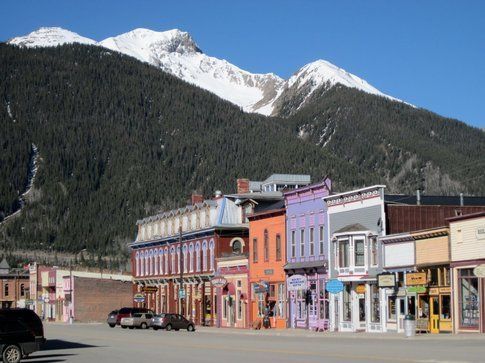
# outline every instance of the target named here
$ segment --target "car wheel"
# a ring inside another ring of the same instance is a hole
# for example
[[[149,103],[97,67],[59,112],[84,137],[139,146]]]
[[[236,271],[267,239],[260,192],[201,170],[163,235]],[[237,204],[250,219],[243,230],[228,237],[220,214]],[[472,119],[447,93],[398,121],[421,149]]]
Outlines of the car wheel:
[[[109,327],[114,328],[115,326],[115,324],[109,324]]]
[[[126,326],[121,325],[122,330],[123,329],[126,329],[128,327]]]
[[[155,326],[154,325],[153,330],[157,331],[159,328]]]
[[[168,331],[171,331],[172,329],[172,325],[170,324],[169,323],[166,327],[167,332]]]
[[[187,331],[192,332],[195,330],[193,325],[188,325],[187,330]]]
[[[134,329],[135,327],[134,326],[130,326],[129,329]]]
[[[142,323],[140,327],[142,328],[140,329],[147,329],[147,324],[146,323]]]
[[[15,345],[8,345],[4,350],[2,355],[3,361],[5,363],[16,363],[20,362],[22,355],[21,351],[19,347]]]

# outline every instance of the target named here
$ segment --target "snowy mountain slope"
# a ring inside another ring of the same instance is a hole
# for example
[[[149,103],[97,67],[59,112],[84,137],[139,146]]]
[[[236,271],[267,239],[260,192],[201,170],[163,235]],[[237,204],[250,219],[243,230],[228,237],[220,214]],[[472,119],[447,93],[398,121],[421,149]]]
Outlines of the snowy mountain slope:
[[[277,116],[284,105],[290,103],[293,112],[302,107],[316,89],[323,87],[328,89],[337,84],[380,96],[396,101],[400,101],[379,91],[364,80],[324,60],[318,60],[303,67],[286,81],[274,74],[252,74],[226,61],[204,54],[199,48],[188,33],[176,29],[160,32],[140,28],[126,33],[97,42],[61,28],[42,28],[25,36],[12,39],[8,43],[28,47],[46,47],[69,43],[77,43],[97,45],[131,56],[141,61],[149,63],[186,81],[209,91],[241,107],[244,111]]]
[[[43,27],[25,36],[18,37],[11,39],[8,43],[20,46],[29,47],[48,47],[72,43],[76,43],[92,45],[98,44],[95,40],[83,37],[76,33],[57,27]]]

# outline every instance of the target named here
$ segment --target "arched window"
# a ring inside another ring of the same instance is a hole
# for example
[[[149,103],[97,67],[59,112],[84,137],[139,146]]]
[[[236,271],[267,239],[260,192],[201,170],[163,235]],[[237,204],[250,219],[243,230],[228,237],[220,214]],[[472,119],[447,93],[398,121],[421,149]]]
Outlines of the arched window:
[[[214,241],[212,240],[211,239],[209,247],[210,251],[210,270],[214,270],[215,257],[214,254]]]
[[[203,241],[202,248],[202,271],[206,271],[207,269],[207,241]]]
[[[8,296],[9,294],[9,285],[7,282],[4,286],[4,296]]]
[[[148,262],[148,275],[153,275],[153,250],[151,250],[149,251]]]
[[[180,256],[181,252],[180,246],[177,246],[177,255],[176,272],[177,274],[180,273],[181,269],[181,260]]]
[[[200,249],[200,242],[198,241],[197,240],[195,249],[196,251],[196,271],[199,272],[200,272],[201,268],[201,261],[200,256],[201,258]]]
[[[135,276],[140,276],[140,265],[139,252],[136,252],[135,259]]]
[[[20,294],[21,296],[25,296],[25,286],[24,284],[20,284]]]
[[[159,250],[159,274],[162,275],[163,275],[164,269],[164,257],[163,250],[161,247]]]
[[[194,246],[192,242],[189,247],[189,272],[193,272],[194,270],[194,260],[193,262],[194,254]]]
[[[149,241],[152,237],[152,227],[150,223],[148,226],[148,234],[147,238]]]
[[[205,226],[208,227],[210,226],[210,208],[207,208],[205,211]]]
[[[171,274],[175,274],[176,273],[175,260],[175,250],[173,246],[170,251],[171,253]]]
[[[159,259],[158,251],[156,248],[154,251],[154,274],[157,275],[159,274],[158,270],[159,264],[158,258]]]
[[[196,216],[196,229],[199,229],[201,227],[200,222],[200,211],[197,211],[195,212]]]
[[[140,258],[139,256],[140,260],[139,262],[140,264],[140,276],[143,276],[144,274],[144,251],[141,251],[140,254]]]
[[[269,235],[267,229],[265,229],[264,232],[264,260],[265,262],[269,261]]]
[[[182,250],[183,254],[183,258],[182,260],[183,266],[182,266],[184,274],[188,272],[188,263],[189,265],[188,256],[187,245],[183,245],[183,249]]]
[[[169,274],[169,255],[168,248],[165,248],[164,253],[165,264],[164,273],[165,275]]]

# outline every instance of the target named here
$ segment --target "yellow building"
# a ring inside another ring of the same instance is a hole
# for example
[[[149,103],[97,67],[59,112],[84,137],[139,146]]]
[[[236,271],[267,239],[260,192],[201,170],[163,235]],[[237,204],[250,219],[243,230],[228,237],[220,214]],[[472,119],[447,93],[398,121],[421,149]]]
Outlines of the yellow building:
[[[477,213],[455,217],[449,219],[451,263],[453,280],[452,282],[453,290],[453,303],[454,307],[453,320],[454,332],[485,332],[485,212]]]

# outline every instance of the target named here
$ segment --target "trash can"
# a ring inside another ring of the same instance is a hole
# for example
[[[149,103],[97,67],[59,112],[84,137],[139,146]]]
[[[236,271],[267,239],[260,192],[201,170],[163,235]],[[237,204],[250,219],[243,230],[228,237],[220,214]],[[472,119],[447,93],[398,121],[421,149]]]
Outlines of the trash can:
[[[413,337],[415,336],[416,328],[416,323],[415,316],[413,315],[409,315],[409,314],[404,317],[404,328],[405,336],[408,337]]]

